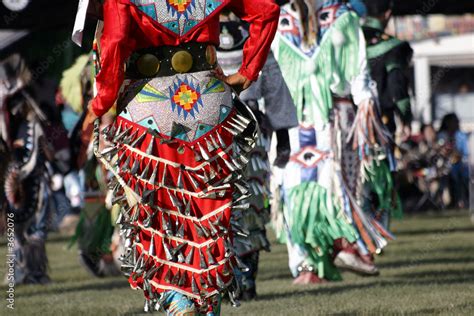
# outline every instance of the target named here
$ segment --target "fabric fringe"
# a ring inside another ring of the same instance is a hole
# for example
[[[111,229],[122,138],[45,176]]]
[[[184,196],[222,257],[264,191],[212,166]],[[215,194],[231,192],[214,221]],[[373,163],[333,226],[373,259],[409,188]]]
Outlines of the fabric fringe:
[[[342,212],[333,203],[326,189],[314,182],[304,182],[290,190],[289,197],[292,206],[290,224],[291,234],[292,240],[295,244],[308,245],[308,249],[314,250],[308,252],[310,263],[316,267],[320,277],[333,280],[339,280],[340,276],[330,259],[332,254],[334,241],[340,238],[344,238],[353,243],[357,238],[357,234]]]

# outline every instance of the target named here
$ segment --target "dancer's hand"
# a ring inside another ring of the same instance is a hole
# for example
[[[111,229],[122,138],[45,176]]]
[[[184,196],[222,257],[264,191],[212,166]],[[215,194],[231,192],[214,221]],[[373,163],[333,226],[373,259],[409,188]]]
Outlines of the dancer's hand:
[[[411,129],[410,125],[404,125],[402,128],[401,135],[402,141],[407,141],[411,136]]]
[[[218,67],[212,71],[215,77],[229,85],[233,88],[239,93],[244,90],[248,88],[251,84],[252,82],[244,76],[239,73],[237,73],[227,76],[225,75],[220,67]]]

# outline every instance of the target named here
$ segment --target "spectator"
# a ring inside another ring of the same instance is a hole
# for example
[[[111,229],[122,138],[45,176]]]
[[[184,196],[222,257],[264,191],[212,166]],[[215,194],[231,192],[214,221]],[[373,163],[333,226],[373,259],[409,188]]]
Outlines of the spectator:
[[[456,114],[450,113],[443,117],[441,126],[438,135],[439,142],[448,148],[452,165],[449,177],[450,182],[451,204],[454,206],[462,208],[466,207],[468,202],[468,190],[469,174],[468,163],[467,163],[469,155],[468,144],[468,136],[460,130],[460,123]]]

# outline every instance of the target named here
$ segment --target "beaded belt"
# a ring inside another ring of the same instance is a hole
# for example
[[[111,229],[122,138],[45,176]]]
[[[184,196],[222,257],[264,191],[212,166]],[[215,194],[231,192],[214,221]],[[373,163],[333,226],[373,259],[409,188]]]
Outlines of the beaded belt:
[[[126,63],[126,70],[125,74],[128,79],[141,79],[158,77],[171,76],[180,73],[186,73],[210,70],[216,67],[217,60],[215,46],[192,42],[176,46],[168,46],[152,47],[139,50],[133,53]]]

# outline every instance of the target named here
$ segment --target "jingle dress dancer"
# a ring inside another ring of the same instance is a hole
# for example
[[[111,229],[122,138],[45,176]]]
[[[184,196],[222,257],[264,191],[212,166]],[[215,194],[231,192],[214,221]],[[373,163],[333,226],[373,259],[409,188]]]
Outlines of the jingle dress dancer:
[[[126,274],[132,287],[143,289],[145,296],[145,311],[163,308],[169,315],[201,313],[211,315],[218,314],[220,294],[228,290],[231,302],[235,305],[232,288],[234,267],[245,268],[235,256],[232,247],[233,231],[239,231],[231,217],[234,211],[247,209],[248,188],[242,177],[242,171],[247,162],[246,154],[255,146],[256,122],[250,111],[244,106],[233,102],[231,87],[245,89],[256,79],[265,62],[278,23],[279,9],[271,0],[106,0],[104,6],[104,27],[99,50],[100,69],[96,79],[98,93],[90,106],[97,118],[108,111],[117,100],[117,118],[114,124],[101,132],[113,145],[105,149],[94,151],[116,178],[114,202],[124,205],[119,220],[125,240],[122,269]],[[224,76],[217,66],[215,46],[219,45],[219,13],[224,7],[250,23],[249,38],[245,45],[243,63],[238,73],[230,76]],[[97,145],[98,128],[95,120],[94,141]],[[95,118],[92,114],[88,122]]]

